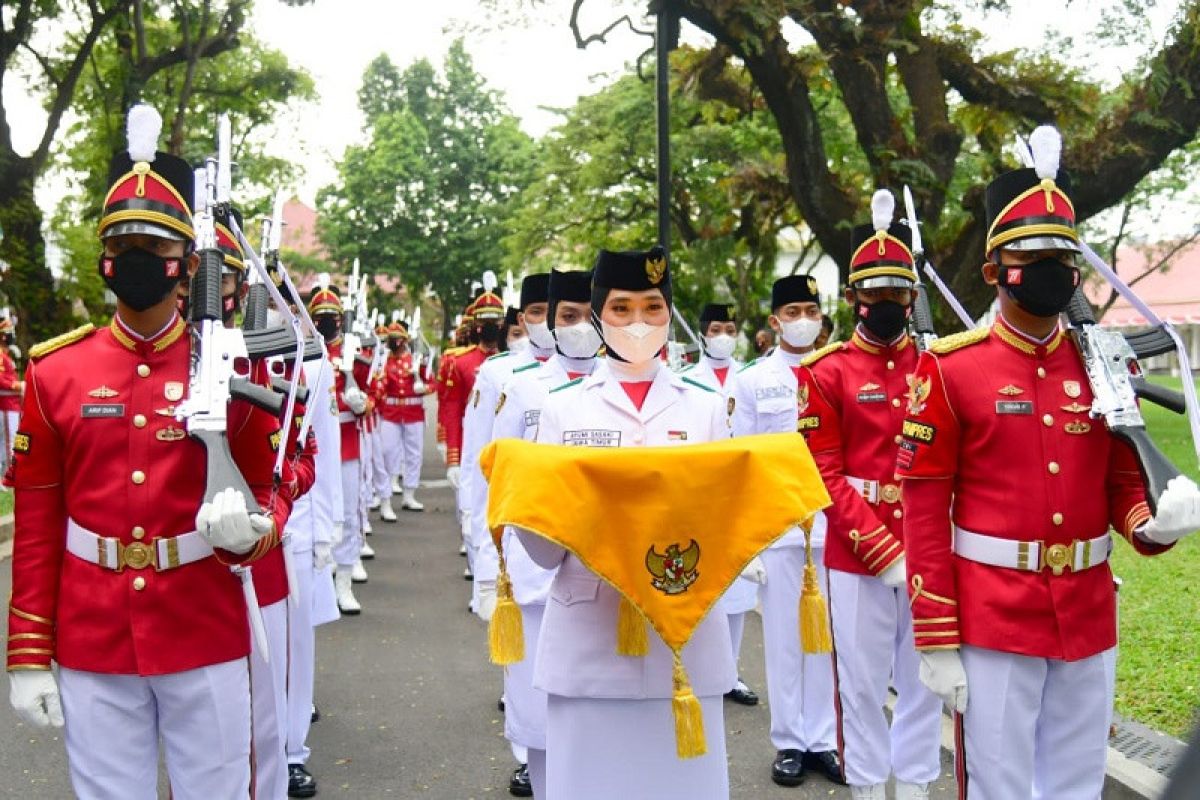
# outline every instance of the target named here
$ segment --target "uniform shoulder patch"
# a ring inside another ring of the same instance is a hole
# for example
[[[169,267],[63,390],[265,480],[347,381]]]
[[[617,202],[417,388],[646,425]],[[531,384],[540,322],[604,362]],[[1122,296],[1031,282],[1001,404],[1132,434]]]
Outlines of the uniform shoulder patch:
[[[513,375],[540,368],[542,366],[542,362],[535,360],[532,363],[520,366],[513,370]]]
[[[93,324],[89,323],[75,329],[30,347],[29,355],[31,359],[35,360],[80,341],[89,336],[96,330]]]
[[[710,393],[715,393],[716,390],[689,377],[685,376],[681,378],[683,382],[701,389]]]
[[[736,371],[740,373],[759,363],[762,358],[756,358],[751,361],[745,364]]]
[[[826,356],[843,348],[844,342],[837,341],[828,344],[804,357],[801,361],[802,366],[810,366]]]
[[[554,393],[568,388],[572,386],[576,385],[582,382],[583,378],[580,377],[554,388],[550,390],[550,393]]]
[[[990,328],[985,326],[968,331],[965,331],[935,340],[930,346],[930,351],[939,355],[948,353],[983,341],[990,335]]]

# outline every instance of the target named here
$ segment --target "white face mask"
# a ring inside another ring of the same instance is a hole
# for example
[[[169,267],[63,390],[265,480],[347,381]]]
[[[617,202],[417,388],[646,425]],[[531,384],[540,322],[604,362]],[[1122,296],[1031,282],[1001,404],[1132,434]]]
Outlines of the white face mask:
[[[517,339],[509,341],[507,346],[509,351],[515,355],[523,354],[529,351],[531,344],[529,337],[521,337]]]
[[[573,325],[556,327],[553,332],[554,339],[560,352],[568,358],[582,359],[594,357],[602,343],[601,337],[591,322],[583,322]]]
[[[272,328],[281,326],[285,324],[285,319],[281,312],[273,308],[267,308],[267,327]]]
[[[811,346],[821,331],[821,321],[803,318],[796,320],[779,322],[781,327],[780,334],[782,339],[790,346],[799,348]]]
[[[546,322],[536,323],[525,322],[525,326],[528,337],[533,345],[543,350],[548,350],[554,347],[555,340]]]
[[[654,326],[639,322],[620,327],[611,325],[601,321],[604,342],[611,350],[631,364],[644,364],[655,358],[666,343],[669,334],[668,325]]]
[[[736,337],[726,334],[721,334],[711,337],[705,337],[705,348],[709,357],[718,360],[725,360],[731,358],[737,343]]]

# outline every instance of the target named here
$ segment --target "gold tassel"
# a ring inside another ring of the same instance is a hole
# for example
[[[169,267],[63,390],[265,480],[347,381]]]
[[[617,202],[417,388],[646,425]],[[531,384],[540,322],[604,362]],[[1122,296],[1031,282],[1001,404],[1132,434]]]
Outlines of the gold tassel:
[[[624,656],[645,656],[649,654],[649,645],[646,621],[638,610],[623,594],[619,601],[616,650],[617,654]]]
[[[514,600],[511,580],[507,572],[504,558],[501,553],[496,587],[497,603],[489,624],[489,638],[490,660],[494,665],[507,666],[521,662],[525,658],[524,645],[523,622],[520,610]]]
[[[811,540],[811,522],[802,526],[805,533],[805,562],[799,612],[802,652],[812,654],[828,653],[832,651],[832,643],[827,605],[821,592],[812,553]]]
[[[673,681],[674,691],[672,702],[678,758],[683,759],[703,756],[707,751],[701,703],[694,694],[683,665],[680,652],[673,651]]]

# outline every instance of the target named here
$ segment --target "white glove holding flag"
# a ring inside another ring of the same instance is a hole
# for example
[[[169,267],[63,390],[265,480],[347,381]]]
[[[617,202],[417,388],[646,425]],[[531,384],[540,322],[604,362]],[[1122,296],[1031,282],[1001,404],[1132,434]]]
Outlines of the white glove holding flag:
[[[889,588],[898,588],[905,587],[907,581],[906,564],[906,557],[901,555],[901,558],[881,573],[879,575],[880,580]]]
[[[248,513],[245,497],[239,491],[231,487],[223,490],[216,495],[211,503],[203,503],[195,518],[196,529],[211,546],[239,554],[249,553],[262,537],[270,533],[274,521],[265,515]]]
[[[476,613],[483,621],[487,622],[491,619],[497,604],[497,600],[496,585],[495,581],[486,581],[482,580],[477,582],[478,599],[475,607]]]
[[[367,395],[360,389],[351,387],[345,390],[343,394],[344,401],[354,414],[361,415],[366,412],[367,402]]]
[[[448,481],[455,490],[459,489],[461,481],[461,470],[458,465],[454,465],[447,468],[446,476]]]
[[[935,694],[939,696],[949,708],[960,713],[965,713],[968,700],[967,679],[959,651],[955,650],[920,651],[919,680]]]
[[[1184,536],[1200,529],[1200,487],[1188,477],[1180,475],[1170,480],[1158,501],[1156,515],[1135,532],[1141,539],[1155,544],[1166,545],[1172,544]]]
[[[20,718],[37,727],[63,727],[64,721],[59,692],[54,674],[48,671],[22,671],[9,673],[10,685],[10,703]]]
[[[767,578],[767,573],[764,564],[759,556],[755,556],[747,565],[741,573],[741,577],[747,580],[760,585],[765,585]]]
[[[313,569],[317,571],[323,570],[327,567],[334,566],[335,560],[332,555],[332,547],[330,543],[326,542],[314,543],[313,550]]]

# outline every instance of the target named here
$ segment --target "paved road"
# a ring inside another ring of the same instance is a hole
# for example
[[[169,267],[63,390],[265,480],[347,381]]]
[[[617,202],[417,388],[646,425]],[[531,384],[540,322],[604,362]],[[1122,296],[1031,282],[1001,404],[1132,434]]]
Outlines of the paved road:
[[[461,576],[465,560],[457,555],[452,493],[442,480],[418,493],[426,506],[425,513],[403,513],[394,525],[376,520],[372,543],[379,557],[368,563],[370,583],[357,589],[365,613],[318,629],[317,702],[323,715],[309,739],[315,753],[309,765],[320,782],[320,797],[482,799],[507,797],[507,779],[515,764],[503,735],[503,719],[496,706],[501,684],[500,671],[486,662],[486,627],[466,609],[470,586]],[[70,798],[62,737],[19,724],[6,702],[0,702],[0,797]],[[733,798],[849,798],[849,792],[813,776],[799,789],[782,789],[769,781],[769,766],[774,753],[767,736],[769,717],[765,703],[751,709],[726,703],[726,721]],[[764,690],[761,626],[757,614],[749,615],[742,657],[743,677],[757,689]],[[943,765],[944,776],[932,794],[944,798],[954,797],[948,763]],[[8,560],[0,566],[0,592],[7,597],[10,578]],[[442,471],[427,461],[425,478],[439,478]]]

